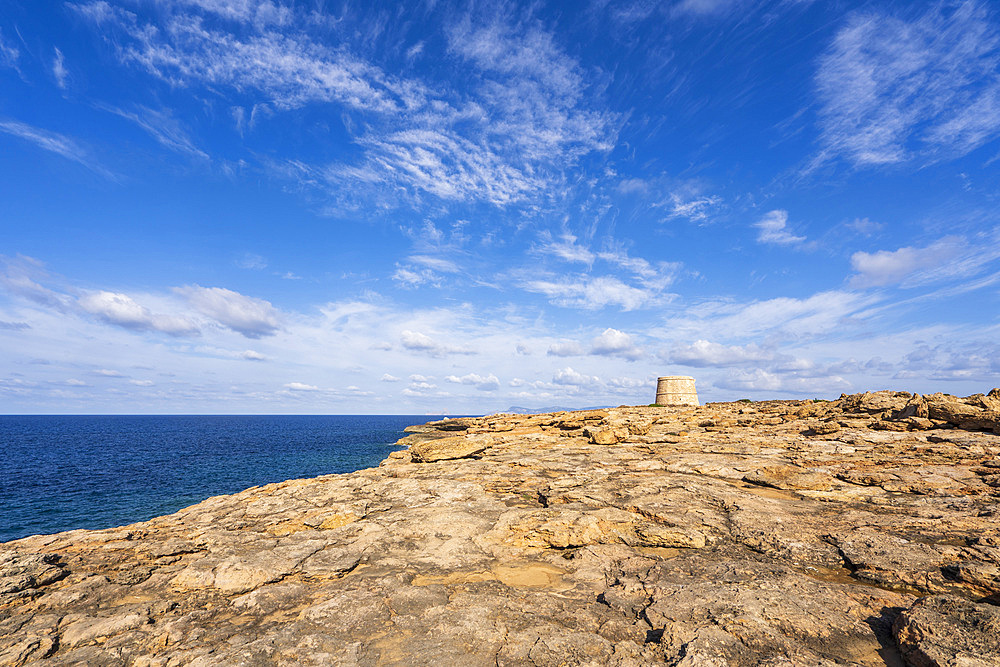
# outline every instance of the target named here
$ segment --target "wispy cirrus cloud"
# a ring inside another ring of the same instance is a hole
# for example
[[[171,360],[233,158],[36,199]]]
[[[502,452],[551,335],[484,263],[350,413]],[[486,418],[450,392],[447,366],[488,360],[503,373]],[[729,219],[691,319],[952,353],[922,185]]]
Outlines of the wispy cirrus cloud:
[[[2,29],[0,29],[0,66],[17,69],[20,55],[19,49],[7,41],[3,33]]]
[[[16,121],[0,121],[0,131],[27,141],[42,149],[78,163],[92,171],[106,178],[115,179],[114,175],[102,166],[79,144],[71,138],[61,134]]]
[[[209,87],[217,91],[259,97],[253,108],[262,103],[279,112],[314,104],[327,104],[356,116],[360,123],[348,122],[360,153],[355,159],[325,165],[303,164],[288,170],[324,187],[348,209],[348,198],[376,190],[388,201],[406,191],[412,198],[427,194],[447,201],[485,202],[502,207],[547,191],[564,169],[589,152],[606,150],[613,145],[615,115],[591,108],[588,96],[594,72],[586,72],[560,49],[552,35],[536,27],[457,20],[447,31],[447,55],[473,84],[457,90],[451,83],[392,74],[351,50],[349,40],[333,48],[310,34],[318,15],[267,2],[220,3],[213,0],[187,0],[180,4],[166,3],[159,23],[101,1],[74,5],[80,14],[117,34],[119,59],[178,87]],[[240,127],[245,121],[243,112],[235,116]],[[229,21],[207,20],[209,15]]]
[[[54,54],[52,66],[52,73],[58,87],[62,89],[66,89],[69,74],[66,68],[63,53],[56,47],[54,50]]]
[[[595,310],[610,306],[616,306],[625,311],[634,310],[662,301],[662,290],[631,285],[614,276],[595,276],[579,275],[577,276],[526,280],[519,285],[527,291],[542,294],[558,306]]]
[[[138,104],[133,110],[127,110],[105,105],[97,105],[102,109],[121,117],[135,124],[163,146],[173,151],[186,154],[204,159],[209,159],[208,155],[194,144],[183,124],[174,117],[169,111],[152,109]]]
[[[927,161],[963,155],[1000,136],[1000,36],[993,13],[981,3],[968,0],[952,7],[940,2],[918,17],[909,20],[878,11],[860,11],[852,14],[820,60],[815,82],[820,102],[819,120],[823,147],[813,166],[840,157],[859,167],[893,164],[913,160]]]

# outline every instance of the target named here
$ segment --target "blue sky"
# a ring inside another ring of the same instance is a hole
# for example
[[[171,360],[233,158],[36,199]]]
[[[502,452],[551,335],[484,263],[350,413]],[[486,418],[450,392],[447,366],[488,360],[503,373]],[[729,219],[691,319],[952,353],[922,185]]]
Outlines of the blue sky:
[[[702,399],[825,397],[881,387],[968,394],[1000,384],[1000,10],[986,2],[929,3],[707,0],[545,3],[399,3],[269,0],[12,0],[0,5],[0,413],[481,413],[516,406],[635,404],[652,401],[657,375],[694,375]]]

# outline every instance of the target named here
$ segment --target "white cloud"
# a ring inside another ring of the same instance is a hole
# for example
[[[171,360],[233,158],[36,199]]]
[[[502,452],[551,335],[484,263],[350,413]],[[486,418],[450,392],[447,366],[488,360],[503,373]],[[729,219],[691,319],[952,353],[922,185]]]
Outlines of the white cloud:
[[[556,305],[594,310],[610,306],[617,306],[624,310],[629,311],[657,303],[660,299],[660,289],[630,286],[615,276],[579,276],[572,279],[550,280],[528,280],[520,284],[527,291],[544,294]]]
[[[456,354],[473,354],[470,350],[457,346],[442,344],[434,340],[425,334],[409,330],[405,330],[401,332],[400,341],[404,348],[413,351],[426,353],[433,357],[443,357]]]
[[[65,384],[69,386],[86,387],[91,385],[83,381],[73,378],[65,380]]]
[[[64,57],[60,49],[54,47],[54,55],[52,69],[53,75],[58,86],[63,89],[66,89],[67,85],[68,73],[64,64]]]
[[[237,267],[250,270],[262,270],[268,266],[266,259],[260,255],[250,252],[245,253],[234,262]]]
[[[445,273],[456,273],[461,270],[460,266],[453,260],[441,257],[437,257],[428,255],[412,255],[407,258],[409,262],[427,267],[433,270]]]
[[[593,340],[590,354],[597,355],[619,357],[632,361],[637,360],[646,356],[645,352],[636,346],[629,334],[612,328],[608,328]]]
[[[21,255],[12,258],[0,255],[0,264],[4,268],[0,275],[0,285],[6,288],[9,292],[59,311],[64,311],[72,309],[72,299],[67,295],[51,289],[40,284],[39,280],[46,280],[48,276],[42,262],[34,258]]]
[[[299,382],[285,383],[284,388],[290,391],[299,392],[313,392],[320,391],[319,386],[311,385]]]
[[[459,23],[447,32],[449,63],[469,85],[456,89],[447,83],[397,76],[352,52],[350,38],[328,47],[328,35],[313,22],[320,14],[283,6],[263,12],[264,3],[222,3],[188,0],[185,9],[165,4],[157,25],[131,12],[97,1],[73,7],[100,26],[111,23],[117,25],[116,46],[123,63],[141,68],[177,87],[200,85],[219,92],[253,93],[267,97],[269,109],[281,112],[311,104],[330,104],[357,116],[362,122],[349,124],[362,155],[350,162],[322,166],[301,164],[294,170],[309,185],[322,185],[335,200],[330,210],[354,210],[359,200],[370,196],[388,206],[399,198],[417,199],[424,193],[452,201],[487,202],[500,206],[522,201],[560,182],[561,171],[587,153],[609,149],[613,141],[615,114],[592,109],[593,71],[584,72],[574,60],[562,52],[551,35],[533,26]],[[244,26],[205,20],[199,12],[208,12]]]
[[[106,291],[87,293],[76,301],[82,310],[110,324],[137,331],[156,331],[175,336],[190,336],[199,334],[199,327],[188,318],[162,314],[155,314],[126,294]]]
[[[78,163],[98,174],[113,180],[115,176],[102,167],[78,144],[73,140],[63,135],[26,124],[14,121],[0,121],[0,131],[22,139],[31,143],[44,150],[51,152]]]
[[[20,52],[16,47],[8,43],[5,39],[2,30],[0,30],[0,66],[17,69]]]
[[[587,387],[600,384],[600,379],[595,376],[590,376],[577,372],[571,366],[557,371],[553,376],[552,380],[553,384],[580,387]]]
[[[776,368],[783,370],[802,370],[811,364],[802,360],[797,360],[789,355],[776,353],[773,349],[764,348],[755,343],[750,343],[743,346],[735,345],[729,346],[705,340],[699,339],[688,345],[675,345],[668,356],[670,362],[693,367],[727,367],[751,365],[763,366],[772,370]]]
[[[386,373],[381,376],[380,381],[385,382],[399,382],[400,378],[387,373]]]
[[[787,393],[803,396],[821,396],[851,391],[853,386],[845,378],[835,375],[816,377],[800,377],[793,374],[774,373],[763,369],[742,370],[735,369],[728,372],[725,377],[714,382],[717,387],[730,390],[776,392]]]
[[[595,254],[587,248],[577,243],[577,237],[568,233],[563,233],[558,240],[554,240],[550,232],[542,232],[542,244],[536,248],[539,252],[555,256],[567,262],[576,262],[591,265],[595,259]]]
[[[978,2],[966,1],[955,5],[935,4],[921,16],[909,22],[880,12],[855,11],[821,58],[816,83],[821,104],[820,119],[824,149],[816,163],[839,155],[860,167],[897,163],[920,157],[926,160],[963,155],[996,138],[1000,131],[1000,36],[995,25],[990,23],[988,10]]]
[[[577,356],[585,354],[584,348],[578,343],[574,341],[561,341],[551,344],[547,351],[547,355],[560,357]]]
[[[98,105],[103,109],[133,123],[148,134],[161,145],[171,150],[207,160],[209,156],[203,151],[196,147],[188,132],[180,121],[173,117],[172,113],[166,110],[158,110],[138,105],[132,111],[104,105]]]
[[[864,218],[857,218],[846,224],[848,228],[860,235],[868,237],[880,232],[886,228],[884,224],[870,220],[866,217]]]
[[[186,298],[192,307],[226,327],[238,332],[249,338],[259,338],[275,334],[280,328],[278,311],[266,300],[246,296],[225,288],[207,288],[196,285],[174,288],[174,292]]]
[[[856,273],[850,280],[851,286],[861,288],[897,284],[902,287],[909,288],[952,279],[969,277],[981,272],[986,266],[1000,258],[1000,235],[994,234],[990,237],[978,239],[976,243],[969,243],[965,238],[958,236],[944,237],[925,247],[905,246],[892,251],[882,250],[871,253],[860,251],[852,255],[851,264]]]
[[[134,379],[128,381],[130,385],[146,387],[154,385],[153,381],[149,380],[138,380]]]
[[[696,338],[705,331],[739,332],[741,336],[752,338],[764,333],[782,337],[801,337],[821,335],[843,326],[845,320],[859,315],[864,309],[877,301],[874,297],[847,291],[823,291],[803,299],[783,297],[748,303],[710,302],[688,308],[688,317],[672,319],[671,325],[676,335]]]
[[[787,228],[788,213],[784,210],[772,210],[753,226],[760,230],[757,237],[757,242],[781,245],[790,245],[802,243],[806,237],[792,235]]]
[[[247,350],[241,352],[241,357],[246,360],[255,361],[266,361],[267,357],[260,353],[253,350]]]
[[[721,206],[723,200],[717,196],[694,195],[684,192],[676,192],[670,194],[668,202],[664,204],[668,209],[668,218],[684,218],[691,222],[698,223],[706,222]]]
[[[675,4],[672,11],[676,14],[684,14],[696,16],[708,16],[723,13],[739,4],[740,0],[682,0]]]
[[[96,376],[120,378],[127,377],[120,372],[116,370],[108,369],[97,369],[99,370],[92,371],[91,374]]]
[[[460,377],[452,375],[446,376],[445,380],[452,383],[474,386],[477,390],[484,391],[494,391],[500,388],[500,380],[492,373],[485,377],[475,373],[470,373]]]

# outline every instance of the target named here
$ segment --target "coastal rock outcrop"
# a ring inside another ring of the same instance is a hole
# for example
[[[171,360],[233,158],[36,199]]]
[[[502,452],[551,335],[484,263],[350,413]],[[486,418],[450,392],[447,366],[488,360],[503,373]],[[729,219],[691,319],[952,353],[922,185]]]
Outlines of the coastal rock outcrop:
[[[31,537],[0,545],[0,666],[42,665],[397,664],[526,665],[1000,665],[1000,440],[996,418],[1000,389],[969,398],[876,391],[828,401],[768,401],[452,419],[416,426],[379,468],[256,487],[234,495],[211,498],[171,515],[120,528]]]

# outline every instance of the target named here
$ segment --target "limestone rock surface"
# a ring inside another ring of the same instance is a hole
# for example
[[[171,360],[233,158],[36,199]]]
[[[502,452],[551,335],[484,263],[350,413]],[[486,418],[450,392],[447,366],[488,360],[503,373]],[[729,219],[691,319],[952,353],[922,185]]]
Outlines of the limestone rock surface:
[[[1000,389],[970,398],[874,391],[830,401],[739,402],[690,407],[647,407],[454,419],[414,426],[379,468],[262,486],[204,501],[169,516],[119,528],[31,537],[0,545],[0,666],[43,665],[620,665],[1000,665],[1000,438],[994,433]]]

